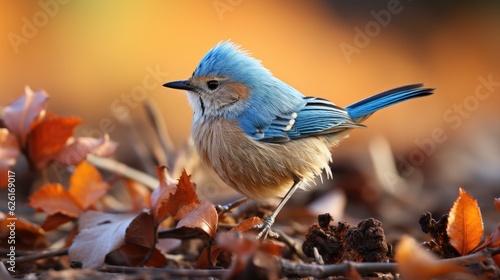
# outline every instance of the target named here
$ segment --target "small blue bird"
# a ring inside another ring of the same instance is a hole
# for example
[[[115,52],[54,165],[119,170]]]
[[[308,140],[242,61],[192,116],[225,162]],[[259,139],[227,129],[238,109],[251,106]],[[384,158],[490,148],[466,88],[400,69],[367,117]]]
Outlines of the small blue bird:
[[[275,77],[255,59],[237,45],[229,41],[219,43],[205,55],[189,79],[165,83],[165,87],[186,90],[189,101],[194,111],[191,130],[193,140],[201,161],[216,172],[225,183],[246,196],[257,200],[279,197],[283,198],[271,216],[265,219],[258,237],[267,237],[275,218],[286,202],[298,188],[303,188],[325,169],[328,177],[332,176],[329,164],[332,160],[330,149],[338,144],[352,128],[365,127],[360,123],[380,109],[409,99],[432,94],[434,89],[422,88],[422,84],[408,85],[383,92],[342,108],[327,100],[316,97],[306,97],[294,88]]]

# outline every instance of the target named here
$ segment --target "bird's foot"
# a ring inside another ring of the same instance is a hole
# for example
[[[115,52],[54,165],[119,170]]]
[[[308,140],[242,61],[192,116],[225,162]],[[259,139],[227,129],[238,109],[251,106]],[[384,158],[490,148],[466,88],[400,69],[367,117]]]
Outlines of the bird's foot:
[[[271,217],[267,217],[262,223],[255,226],[254,227],[255,229],[259,229],[260,230],[257,236],[257,239],[261,239],[263,240],[267,238],[268,236],[270,237],[277,238],[279,235],[275,232],[271,230],[271,227],[274,223],[274,217],[270,216]]]

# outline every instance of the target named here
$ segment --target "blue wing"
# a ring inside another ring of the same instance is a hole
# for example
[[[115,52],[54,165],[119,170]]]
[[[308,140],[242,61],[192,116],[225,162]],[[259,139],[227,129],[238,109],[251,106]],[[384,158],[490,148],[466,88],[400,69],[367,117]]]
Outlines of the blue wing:
[[[306,137],[319,135],[332,134],[348,128],[359,127],[360,125],[353,122],[347,112],[343,109],[324,99],[313,97],[302,97],[300,101],[295,104],[295,106],[274,116],[270,116],[262,112],[261,108],[254,108],[253,117],[254,121],[249,122],[246,116],[240,119],[240,126],[250,137],[263,142],[280,143],[292,140]],[[257,119],[261,122],[256,121]]]

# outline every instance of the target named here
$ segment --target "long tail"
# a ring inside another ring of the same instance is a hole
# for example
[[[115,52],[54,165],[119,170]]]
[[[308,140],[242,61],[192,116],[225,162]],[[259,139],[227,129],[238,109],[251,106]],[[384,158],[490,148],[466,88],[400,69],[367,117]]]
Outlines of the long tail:
[[[351,117],[356,122],[361,122],[377,111],[381,109],[412,98],[421,97],[433,94],[434,88],[422,88],[424,84],[415,84],[411,85],[407,85],[402,87],[392,89],[375,95],[354,103],[345,108]]]

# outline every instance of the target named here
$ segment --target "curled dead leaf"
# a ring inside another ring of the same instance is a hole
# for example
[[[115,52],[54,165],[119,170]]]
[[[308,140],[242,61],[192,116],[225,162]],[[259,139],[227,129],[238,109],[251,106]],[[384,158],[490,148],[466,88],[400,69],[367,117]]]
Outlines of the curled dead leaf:
[[[101,266],[104,262],[107,254],[118,249],[125,244],[126,235],[130,225],[139,217],[144,220],[143,214],[110,214],[97,211],[87,211],[80,216],[79,223],[79,232],[75,237],[72,244],[69,249],[69,256],[71,260],[81,262],[83,268],[93,268]],[[142,229],[147,231],[147,228]]]
[[[19,143],[23,148],[26,144],[27,136],[34,122],[43,115],[47,105],[48,95],[43,91],[32,91],[27,85],[25,88],[25,94],[21,97],[15,100],[3,109],[3,121],[8,129],[18,137]]]
[[[84,137],[80,137],[76,138],[72,137],[68,139],[65,147],[55,155],[54,159],[59,162],[64,164],[71,165],[75,165],[85,160],[88,154],[92,154],[94,155],[103,157],[111,155],[117,150],[118,143],[111,140],[110,139],[108,134],[104,134],[104,136],[100,138]]]
[[[217,231],[218,217],[217,212],[213,204],[206,201],[203,201],[198,205],[182,219],[177,223],[177,228],[187,227],[188,228],[199,229],[209,237],[213,237]]]

